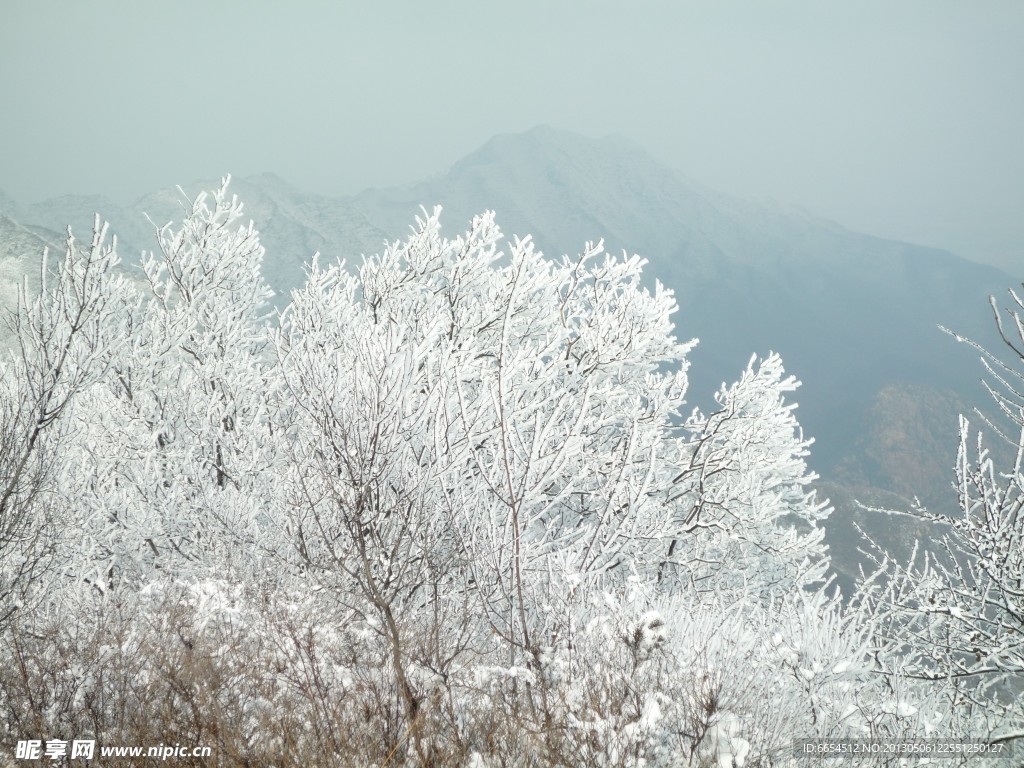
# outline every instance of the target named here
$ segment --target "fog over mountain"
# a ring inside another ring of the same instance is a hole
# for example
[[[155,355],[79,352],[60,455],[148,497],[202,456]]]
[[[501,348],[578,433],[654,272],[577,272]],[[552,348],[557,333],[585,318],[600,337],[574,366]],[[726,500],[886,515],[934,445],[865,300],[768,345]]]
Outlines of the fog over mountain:
[[[440,175],[409,187],[374,189],[340,200],[306,193],[269,173],[232,182],[258,227],[267,250],[265,275],[281,297],[302,279],[302,267],[315,251],[351,262],[406,234],[421,206],[443,205],[445,232],[454,237],[478,213],[493,208],[506,236],[529,234],[548,255],[579,252],[586,241],[604,239],[608,251],[638,253],[649,260],[648,274],[675,290],[680,308],[676,319],[678,336],[702,340],[692,355],[690,403],[707,409],[720,382],[734,380],[752,354],[781,353],[788,370],[805,383],[798,394],[800,424],[817,440],[811,462],[837,497],[917,496],[937,510],[954,505],[949,484],[957,440],[957,414],[984,401],[976,353],[938,330],[939,323],[991,346],[997,344],[987,297],[1003,295],[1015,281],[1007,274],[942,251],[860,234],[796,209],[739,199],[708,190],[619,136],[595,140],[541,126],[525,133],[497,136]],[[71,223],[80,238],[86,239],[96,210],[110,220],[126,260],[153,244],[152,226],[142,215],[146,211],[157,224],[181,217],[177,190],[160,190],[123,209],[101,198],[66,196],[23,208],[0,196],[0,228],[5,300],[17,256],[27,265],[43,241],[61,242],[64,224]],[[216,183],[210,179],[186,186],[189,196]]]

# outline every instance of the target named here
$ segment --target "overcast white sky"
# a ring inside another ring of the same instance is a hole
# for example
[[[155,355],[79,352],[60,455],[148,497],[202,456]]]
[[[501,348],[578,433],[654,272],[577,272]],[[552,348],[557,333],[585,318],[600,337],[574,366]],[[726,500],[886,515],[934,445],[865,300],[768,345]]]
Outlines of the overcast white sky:
[[[178,0],[164,3],[38,0],[4,4],[0,12],[0,189],[22,203],[64,193],[101,193],[125,203],[151,190],[229,172],[239,176],[271,170],[309,191],[342,195],[371,187],[414,182],[444,169],[497,133],[521,131],[542,123],[591,135],[623,134],[689,175],[721,191],[793,203],[862,231],[942,246],[1024,276],[1024,3],[1019,0],[576,0],[387,2]]]

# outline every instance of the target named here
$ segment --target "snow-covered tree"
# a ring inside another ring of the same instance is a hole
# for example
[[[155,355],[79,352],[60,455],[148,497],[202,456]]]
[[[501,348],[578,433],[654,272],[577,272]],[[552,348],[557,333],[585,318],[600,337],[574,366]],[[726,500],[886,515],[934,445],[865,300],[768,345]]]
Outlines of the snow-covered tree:
[[[913,513],[933,523],[942,534],[937,541],[921,546],[907,564],[883,557],[878,560],[889,577],[878,596],[891,610],[887,631],[879,634],[891,638],[909,672],[915,677],[945,683],[946,695],[962,709],[977,713],[978,728],[990,741],[1024,742],[1024,708],[1020,705],[1024,682],[1024,439],[1024,303],[1015,291],[1010,292],[1014,307],[1005,311],[1010,331],[993,298],[992,306],[1000,336],[1013,357],[1010,362],[976,343],[952,333],[960,341],[976,347],[989,378],[986,385],[998,409],[995,418],[979,413],[991,440],[1000,441],[998,455],[1009,457],[1001,462],[992,455],[981,432],[973,432],[966,417],[961,417],[954,486],[961,513],[951,519],[919,509]]]
[[[706,416],[696,411],[686,423],[692,435],[685,467],[675,479],[678,499],[683,505],[683,530],[689,535],[670,544],[665,570],[694,590],[720,595],[726,589],[741,594],[753,592],[765,597],[772,592],[779,595],[823,581],[828,563],[823,539],[825,530],[819,525],[831,511],[827,503],[818,501],[811,485],[816,476],[809,472],[805,461],[811,441],[803,438],[793,412],[796,403],[786,404],[785,397],[799,386],[794,377],[785,377],[780,356],[773,354],[759,363],[753,357],[738,382],[716,393],[717,410]]]
[[[119,320],[126,280],[112,271],[119,262],[115,242],[106,243],[107,228],[97,217],[91,243],[83,248],[68,229],[65,256],[56,266],[50,265],[45,251],[40,266],[40,292],[32,296],[27,281],[19,291],[18,306],[10,322],[18,349],[0,359],[0,629],[27,598],[26,587],[49,583],[57,542],[67,534],[62,516],[68,512],[59,492],[59,476],[68,434],[67,416],[84,393],[108,372],[112,339],[120,335]]]
[[[639,570],[652,571],[674,520],[666,496],[671,463],[686,447],[674,421],[684,394],[683,347],[670,336],[671,296],[660,289],[653,296],[639,286],[640,260],[603,257],[597,246],[576,260],[547,261],[527,240],[516,241],[507,257],[496,248],[500,235],[491,214],[477,218],[465,237],[442,239],[437,212],[422,219],[409,242],[392,246],[351,275],[339,264],[323,269],[314,264],[307,286],[294,294],[276,341],[283,384],[275,407],[288,458],[284,502],[300,565],[323,577],[362,619],[372,619],[392,649],[392,664],[411,717],[423,698],[408,678],[413,665],[443,677],[470,641],[502,644],[507,664],[536,664],[542,649],[567,629],[573,599],[597,583],[613,582]],[[418,649],[413,638],[432,638]]]
[[[464,238],[442,239],[436,212],[421,223],[409,242],[395,245],[351,275],[340,265],[314,270],[285,313],[278,346],[285,384],[276,412],[295,428],[290,447],[295,500],[304,558],[329,541],[354,547],[370,531],[379,539],[375,558],[389,574],[413,545],[464,568],[492,631],[532,654],[569,595],[641,573],[651,576],[699,562],[700,579],[716,570],[783,591],[814,580],[825,563],[818,522],[826,512],[807,486],[812,479],[802,459],[807,449],[783,396],[795,386],[772,355],[720,396],[722,411],[684,421],[686,350],[671,336],[672,295],[659,286],[653,295],[640,285],[640,259],[614,259],[592,245],[577,259],[547,260],[526,240],[516,241],[506,257],[495,248],[500,236],[491,216],[480,217]],[[365,519],[368,492],[389,522],[387,526]],[[352,564],[348,549],[319,554],[338,565]]]
[[[136,586],[160,574],[223,572],[233,561],[258,556],[256,527],[265,495],[261,492],[270,464],[267,455],[266,381],[263,369],[269,292],[259,275],[263,250],[253,227],[240,225],[241,204],[227,195],[227,179],[211,200],[204,194],[189,203],[182,225],[157,229],[158,251],[141,256],[142,278],[120,286],[126,309],[119,317],[117,344],[110,352],[106,374],[68,416],[74,432],[61,467],[60,488],[80,509],[74,524],[82,531],[78,554],[68,554],[73,567],[83,568],[73,577],[86,580],[102,593],[114,580],[126,580]]]

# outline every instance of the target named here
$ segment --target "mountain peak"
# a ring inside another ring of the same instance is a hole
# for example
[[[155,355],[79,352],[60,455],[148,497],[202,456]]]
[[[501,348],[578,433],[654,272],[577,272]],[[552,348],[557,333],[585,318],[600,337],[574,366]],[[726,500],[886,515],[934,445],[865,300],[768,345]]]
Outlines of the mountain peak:
[[[634,143],[615,135],[596,138],[542,124],[521,132],[497,134],[479,148],[458,162],[456,166],[483,158],[506,157],[528,153],[534,156],[541,156],[553,154],[576,155],[608,154],[610,152],[623,152],[651,157]]]
[[[297,194],[301,192],[293,185],[275,173],[269,171],[245,177],[243,180],[253,186],[269,191],[281,192],[291,194]]]

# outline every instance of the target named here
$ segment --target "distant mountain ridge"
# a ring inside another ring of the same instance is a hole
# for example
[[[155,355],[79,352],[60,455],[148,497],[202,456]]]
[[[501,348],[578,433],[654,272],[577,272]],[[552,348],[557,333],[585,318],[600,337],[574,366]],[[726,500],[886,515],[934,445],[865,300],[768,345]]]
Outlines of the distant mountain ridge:
[[[592,139],[541,126],[525,133],[498,135],[436,177],[417,184],[335,199],[303,192],[271,173],[233,181],[232,187],[259,228],[268,253],[265,272],[271,285],[282,295],[302,280],[303,266],[315,252],[352,261],[406,235],[421,206],[444,205],[443,224],[450,236],[462,231],[476,213],[493,208],[505,234],[532,234],[538,247],[549,254],[577,253],[588,240],[604,239],[608,251],[638,253],[649,260],[649,274],[676,291],[680,309],[676,322],[679,337],[702,339],[692,356],[691,401],[706,408],[720,382],[735,379],[752,353],[781,352],[788,369],[805,383],[798,395],[800,424],[818,440],[810,463],[828,479],[908,495],[907,477],[926,485],[915,493],[936,508],[950,508],[949,480],[956,446],[956,412],[984,402],[976,354],[937,330],[940,323],[987,344],[998,344],[986,298],[1015,284],[1010,275],[939,250],[864,235],[796,209],[735,198],[704,188],[621,137]],[[182,217],[178,191],[164,189],[124,209],[98,198],[64,197],[5,213],[23,224],[22,231],[60,232],[69,221],[83,238],[98,207],[118,234],[126,260],[155,243],[143,210],[159,223]],[[216,179],[186,186],[189,195],[216,186]],[[928,452],[919,451],[921,435],[928,435]],[[0,257],[11,250],[0,241]]]

